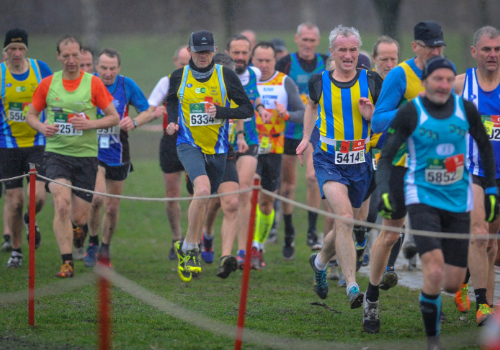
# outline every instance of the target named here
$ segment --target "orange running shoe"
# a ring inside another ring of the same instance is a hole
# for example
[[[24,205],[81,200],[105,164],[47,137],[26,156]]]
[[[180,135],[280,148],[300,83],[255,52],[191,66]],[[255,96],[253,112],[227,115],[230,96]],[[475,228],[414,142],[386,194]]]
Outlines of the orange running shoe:
[[[476,322],[478,326],[483,326],[485,322],[489,317],[492,313],[492,310],[488,304],[480,304],[476,314]]]
[[[73,263],[71,260],[70,262],[64,263],[61,268],[61,271],[56,274],[56,277],[62,278],[66,278],[73,277],[74,275]]]
[[[460,290],[456,292],[455,299],[455,303],[458,310],[462,313],[468,313],[470,309],[470,301],[468,293],[468,282],[467,284],[463,284]]]

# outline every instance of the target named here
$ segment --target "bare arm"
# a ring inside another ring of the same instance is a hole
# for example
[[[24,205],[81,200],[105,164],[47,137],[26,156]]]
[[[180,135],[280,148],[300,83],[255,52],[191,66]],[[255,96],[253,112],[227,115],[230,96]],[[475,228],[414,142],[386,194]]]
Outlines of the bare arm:
[[[461,74],[461,75],[456,76],[454,84],[454,93],[460,96],[460,94],[461,96],[463,91],[465,80],[465,74]]]
[[[107,107],[103,109],[104,115],[101,119],[89,120],[82,116],[78,116],[71,119],[71,124],[72,122],[74,128],[78,130],[101,129],[108,128],[119,124],[120,120],[119,116],[112,102],[110,102]]]
[[[319,105],[309,98],[305,109],[303,125],[303,138],[296,151],[301,165],[303,164],[302,161],[303,152],[307,149],[309,143],[310,137],[315,126],[315,122],[318,114],[318,107]]]
[[[40,121],[39,116],[40,112],[35,109],[30,103],[28,112],[26,116],[26,121],[30,127],[37,131],[41,133],[46,137],[52,137],[59,129],[58,124],[52,125],[45,124]]]
[[[138,127],[148,123],[153,120],[156,119],[150,109],[141,112],[136,118],[132,119],[137,122],[138,126]],[[135,128],[135,126],[131,118],[130,117],[126,117],[120,121],[120,128],[124,130],[124,131],[128,131]]]

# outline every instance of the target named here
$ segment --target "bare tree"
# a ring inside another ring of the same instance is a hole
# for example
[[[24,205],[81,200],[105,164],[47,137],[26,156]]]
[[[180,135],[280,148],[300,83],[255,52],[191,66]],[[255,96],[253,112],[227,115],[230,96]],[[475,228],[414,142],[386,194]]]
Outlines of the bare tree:
[[[402,0],[373,0],[376,9],[379,16],[379,19],[382,25],[382,34],[387,35],[393,38],[398,39],[398,19],[400,12],[400,7]]]
[[[83,40],[85,44],[95,50],[99,48],[99,12],[97,6],[97,0],[81,0],[82,12],[84,26],[83,35]]]

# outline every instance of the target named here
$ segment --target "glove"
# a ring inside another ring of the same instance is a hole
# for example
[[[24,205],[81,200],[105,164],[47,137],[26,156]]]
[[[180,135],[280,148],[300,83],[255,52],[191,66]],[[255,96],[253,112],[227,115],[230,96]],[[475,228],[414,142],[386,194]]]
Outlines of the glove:
[[[485,189],[485,205],[486,221],[490,223],[496,220],[499,216],[500,206],[497,187],[489,187]]]
[[[394,204],[391,204],[389,193],[384,193],[381,195],[381,199],[378,205],[378,214],[382,217],[388,219],[392,219],[392,216],[395,212],[395,208]]]

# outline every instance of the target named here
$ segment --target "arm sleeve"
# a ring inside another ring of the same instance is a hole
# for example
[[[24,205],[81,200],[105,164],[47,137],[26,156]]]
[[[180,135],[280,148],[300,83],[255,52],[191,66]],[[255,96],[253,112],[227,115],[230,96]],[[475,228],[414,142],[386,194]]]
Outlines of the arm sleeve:
[[[309,97],[314,103],[318,104],[322,94],[322,74],[313,74],[310,79],[308,83],[309,89]]]
[[[47,77],[49,78],[44,78],[40,83],[35,91],[33,96],[32,103],[33,107],[39,112],[41,112],[46,106],[46,100],[49,88],[52,80],[52,76]]]
[[[48,65],[44,62],[43,61],[39,61],[37,60],[41,75],[42,79],[49,76],[53,74],[51,70]]]
[[[305,107],[302,101],[298,92],[298,88],[291,78],[287,76],[284,81],[285,89],[287,93],[288,99],[289,121],[300,124],[303,123]]]
[[[178,113],[179,101],[177,96],[177,92],[180,86],[183,72],[182,68],[173,72],[170,77],[170,84],[167,96],[166,98],[167,104],[168,123],[178,123]]]
[[[165,99],[167,95],[169,88],[169,84],[170,80],[168,76],[161,78],[154,88],[148,100],[149,105],[155,107],[157,107],[161,105]]]
[[[381,191],[380,193],[388,193],[392,161],[401,146],[414,131],[417,125],[418,117],[416,109],[413,103],[409,103],[398,110],[391,127],[388,131],[388,136],[381,153],[381,157],[378,163],[378,168],[376,174],[376,182]]]
[[[146,111],[149,107],[149,103],[141,89],[139,87],[132,79],[125,77],[125,82],[126,94],[131,104],[137,109],[139,113]]]
[[[473,103],[468,101],[463,100],[464,106],[470,127],[469,132],[477,144],[486,179],[487,187],[496,187],[496,180],[495,182],[496,173],[495,158],[492,146],[482,121],[481,116]]]
[[[291,65],[291,58],[290,54],[288,54],[280,59],[277,63],[275,69],[285,74],[288,74],[290,63]]]
[[[245,90],[242,85],[240,80],[233,70],[223,67],[224,82],[227,90],[227,97],[236,104],[239,106],[236,108],[229,108],[220,106],[216,106],[217,113],[216,114],[216,118],[227,119],[244,119],[251,118],[254,114],[253,106],[248,97]],[[169,105],[167,99],[167,106]]]
[[[380,133],[386,131],[389,127],[396,114],[398,105],[404,96],[406,81],[406,77],[403,68],[397,67],[390,71],[383,83],[382,87],[371,122],[371,127],[374,133]]]
[[[103,110],[112,102],[113,98],[109,92],[106,87],[102,82],[97,76],[92,76],[91,86],[92,104],[98,107]]]

